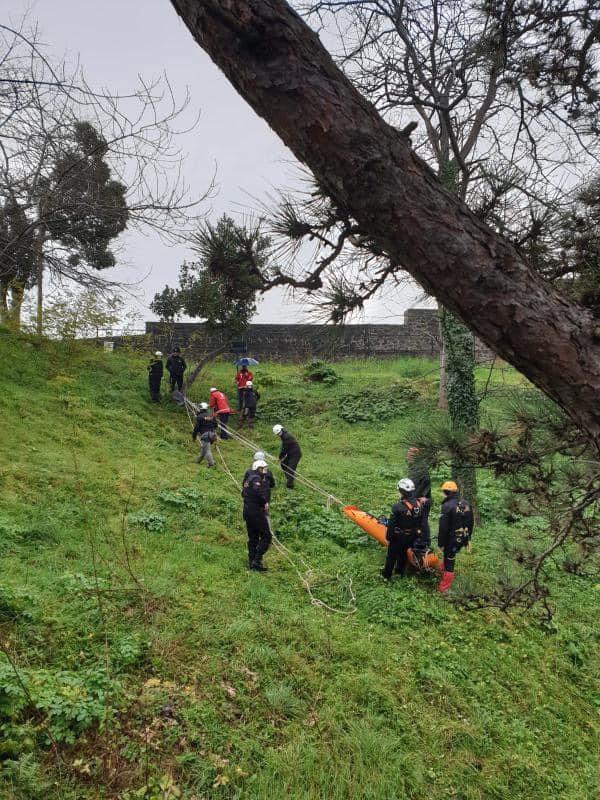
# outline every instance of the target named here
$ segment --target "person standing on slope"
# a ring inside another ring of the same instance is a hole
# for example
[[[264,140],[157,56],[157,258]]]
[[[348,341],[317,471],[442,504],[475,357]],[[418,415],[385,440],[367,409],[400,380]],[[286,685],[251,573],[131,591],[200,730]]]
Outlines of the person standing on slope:
[[[247,383],[253,381],[253,373],[249,371],[247,366],[243,365],[237,372],[234,379],[237,388],[238,410],[242,411],[242,394],[247,385]]]
[[[220,391],[215,387],[210,388],[209,406],[217,420],[219,426],[221,439],[224,440],[229,438],[227,427],[231,411],[228,400],[224,393]]]
[[[152,403],[160,403],[160,388],[163,372],[162,352],[156,351],[147,368],[148,372],[150,397]]]
[[[279,455],[279,459],[282,470],[286,477],[286,486],[289,490],[294,488],[294,480],[297,466],[302,456],[302,453],[298,441],[279,424],[273,425],[273,433],[281,439],[281,449]]]
[[[267,570],[263,563],[263,557],[269,547],[272,538],[268,519],[269,503],[269,492],[264,480],[264,473],[267,468],[267,463],[263,460],[256,460],[242,486],[243,508],[243,517],[246,525],[248,537],[248,562],[250,570],[262,572]]]
[[[180,347],[175,347],[167,359],[166,368],[170,376],[170,385],[171,391],[175,391],[176,386],[179,391],[183,389],[183,376],[187,366],[185,361],[181,355]]]
[[[267,501],[270,502],[271,495],[271,491],[275,486],[275,481],[273,475],[268,466],[260,472],[265,487],[266,489]],[[266,457],[264,451],[258,451],[254,454],[253,463],[260,461],[266,463]],[[242,480],[242,485],[247,481],[253,470],[253,466],[246,471]]]
[[[240,428],[242,427],[247,423],[249,428],[253,428],[256,417],[257,403],[260,396],[258,392],[254,387],[252,381],[248,381],[245,387],[242,391]]]
[[[458,485],[453,481],[445,481],[441,487],[444,497],[439,522],[438,545],[443,552],[442,577],[438,587],[439,592],[445,594],[449,591],[455,576],[454,571],[456,554],[464,547],[470,545],[474,524],[474,519],[471,507],[464,499],[460,497]]]
[[[210,411],[207,403],[200,403],[200,409],[196,416],[196,420],[194,428],[192,432],[192,439],[195,440],[199,435],[200,447],[200,453],[196,459],[196,463],[200,463],[205,458],[209,468],[214,467],[215,463],[211,446],[216,441],[216,423]]]
[[[387,524],[386,535],[388,546],[385,564],[381,572],[381,576],[385,581],[389,581],[395,568],[397,573],[404,576],[408,559],[407,550],[413,547],[415,541],[420,535],[423,510],[423,504],[416,496],[414,482],[408,478],[399,479],[397,486],[400,497],[399,501],[392,506],[391,513]]]

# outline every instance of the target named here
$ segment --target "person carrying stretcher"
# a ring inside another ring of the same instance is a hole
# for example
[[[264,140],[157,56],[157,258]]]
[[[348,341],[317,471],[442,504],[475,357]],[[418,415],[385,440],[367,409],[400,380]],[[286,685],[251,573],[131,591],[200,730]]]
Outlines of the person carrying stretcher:
[[[389,581],[395,568],[397,573],[404,576],[408,559],[408,549],[413,547],[415,542],[421,533],[421,525],[423,513],[423,503],[415,494],[415,484],[410,478],[399,479],[397,486],[400,496],[399,501],[392,507],[390,517],[387,524],[386,535],[388,546],[385,564],[381,572],[381,576],[385,581]]]

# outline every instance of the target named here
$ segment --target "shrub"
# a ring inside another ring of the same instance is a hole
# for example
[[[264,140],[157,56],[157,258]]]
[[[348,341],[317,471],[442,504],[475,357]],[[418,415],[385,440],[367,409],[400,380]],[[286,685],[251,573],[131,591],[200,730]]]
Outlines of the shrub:
[[[278,399],[273,399],[260,404],[258,410],[260,418],[272,422],[278,422],[301,415],[303,411],[303,405],[299,400],[291,398],[282,398]]]
[[[158,495],[159,499],[166,504],[185,508],[193,510],[197,509],[199,501],[203,498],[201,494],[196,488],[191,487],[187,488],[181,488],[174,490],[163,490]]]
[[[141,512],[133,513],[128,515],[128,521],[132,524],[140,525],[148,531],[155,532],[162,532],[166,526],[166,518],[162,515],[151,512],[139,511]]]
[[[372,422],[384,419],[390,419],[398,416],[409,408],[419,396],[417,391],[408,386],[400,384],[393,384],[389,386],[380,388],[375,396],[372,391],[366,391],[344,395],[340,398],[337,412],[340,417],[349,423]]]
[[[304,366],[303,371],[305,379],[314,382],[320,382],[329,385],[333,385],[341,379],[332,366],[321,360],[314,360]]]
[[[76,672],[68,670],[53,671],[46,669],[25,669],[17,676],[12,666],[4,661],[0,661],[0,731],[4,734],[35,712],[42,713],[54,739],[73,744],[78,734],[95,724],[103,724],[112,713],[113,696],[120,687],[114,680],[109,680],[103,670],[92,668]]]

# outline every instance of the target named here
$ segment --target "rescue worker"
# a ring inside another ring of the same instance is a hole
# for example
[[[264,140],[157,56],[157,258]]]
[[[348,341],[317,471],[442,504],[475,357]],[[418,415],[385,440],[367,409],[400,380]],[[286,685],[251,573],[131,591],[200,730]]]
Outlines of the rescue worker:
[[[249,380],[246,384],[245,388],[241,390],[242,397],[241,402],[241,408],[240,427],[243,427],[246,421],[250,429],[254,426],[256,415],[257,403],[260,396],[258,392],[253,386],[253,382]]]
[[[441,488],[444,495],[439,522],[438,545],[443,552],[443,560],[441,565],[442,575],[438,588],[439,592],[444,594],[448,592],[455,577],[454,570],[456,554],[464,547],[470,545],[474,523],[472,508],[459,494],[459,489],[455,481],[447,481],[442,484]]]
[[[302,455],[301,449],[297,440],[279,424],[273,425],[273,433],[281,439],[281,449],[279,455],[280,466],[286,477],[286,486],[289,490],[294,488],[294,482],[295,472]]]
[[[238,408],[241,412],[242,406],[242,393],[248,382],[253,380],[253,373],[249,371],[247,366],[243,365],[237,372],[235,376],[234,381],[237,387]]]
[[[261,474],[266,491],[267,497],[267,501],[270,502],[271,495],[271,491],[275,486],[274,476],[267,466]],[[257,451],[254,455],[253,462],[263,461],[266,463],[265,453],[262,451]],[[252,471],[252,467],[246,471],[242,481],[242,485],[247,481]]]
[[[209,406],[217,420],[221,439],[224,440],[230,438],[227,429],[229,418],[231,411],[227,398],[224,393],[219,391],[216,387],[211,387],[210,391]]]
[[[179,347],[175,347],[167,359],[166,368],[170,376],[170,385],[171,391],[175,391],[176,386],[179,391],[183,389],[183,376],[187,366],[185,361],[180,354],[181,352]]]
[[[149,387],[151,402],[156,403],[160,403],[160,388],[163,372],[162,352],[156,351],[147,368],[148,369]]]
[[[388,546],[385,564],[381,574],[385,581],[389,581],[395,568],[397,573],[401,575],[405,574],[408,557],[407,550],[413,547],[415,541],[421,532],[422,510],[422,503],[416,496],[414,482],[408,478],[399,479],[397,486],[400,496],[399,501],[392,506],[391,513],[387,523],[386,536]]]
[[[216,440],[216,422],[211,414],[207,403],[204,402],[200,404],[200,409],[197,414],[194,428],[192,432],[192,438],[195,442],[197,436],[199,436],[200,448],[200,453],[196,459],[196,463],[201,463],[203,459],[206,459],[209,468],[214,467],[215,463],[212,451],[211,446]]]
[[[410,447],[407,452],[406,458],[408,465],[408,477],[412,480],[415,485],[415,494],[417,498],[421,499],[423,512],[421,526],[421,534],[415,542],[413,550],[417,553],[424,553],[430,548],[431,542],[430,530],[428,518],[431,508],[431,482],[429,473],[427,467],[419,457],[420,450],[415,447]]]
[[[262,561],[264,555],[268,549],[272,538],[268,517],[269,505],[267,489],[264,482],[264,474],[268,464],[263,460],[257,460],[252,464],[252,468],[242,487],[243,507],[243,517],[246,525],[248,537],[248,563],[251,570],[262,572],[267,570]]]

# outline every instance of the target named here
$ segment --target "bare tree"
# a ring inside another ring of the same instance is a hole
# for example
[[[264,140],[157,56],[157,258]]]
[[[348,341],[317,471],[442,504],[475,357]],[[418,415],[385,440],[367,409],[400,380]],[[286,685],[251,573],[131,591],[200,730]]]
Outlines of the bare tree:
[[[0,246],[3,310],[17,319],[23,292],[33,284],[38,284],[38,331],[42,330],[43,274],[47,270],[55,281],[67,280],[97,288],[111,284],[98,271],[115,263],[106,249],[106,241],[100,242],[96,253],[90,245],[85,253],[74,254],[68,240],[78,226],[83,235],[86,224],[90,233],[98,227],[98,219],[114,218],[112,236],[125,226],[150,228],[172,241],[184,239],[197,225],[200,198],[192,199],[182,174],[182,155],[178,146],[176,129],[189,103],[188,95],[178,103],[167,80],[139,86],[131,95],[110,95],[92,90],[78,66],[70,69],[66,63],[54,64],[45,54],[36,29],[12,29],[0,25],[0,204],[18,208],[27,223],[12,227]],[[107,163],[111,174],[102,176],[108,190],[101,194],[88,190],[101,171],[100,161]],[[23,248],[33,250],[33,273],[15,261],[16,254],[22,254]],[[116,185],[123,185],[125,217],[117,225]],[[96,131],[96,140],[81,148],[81,130]],[[12,291],[14,308],[10,312],[5,297]]]

